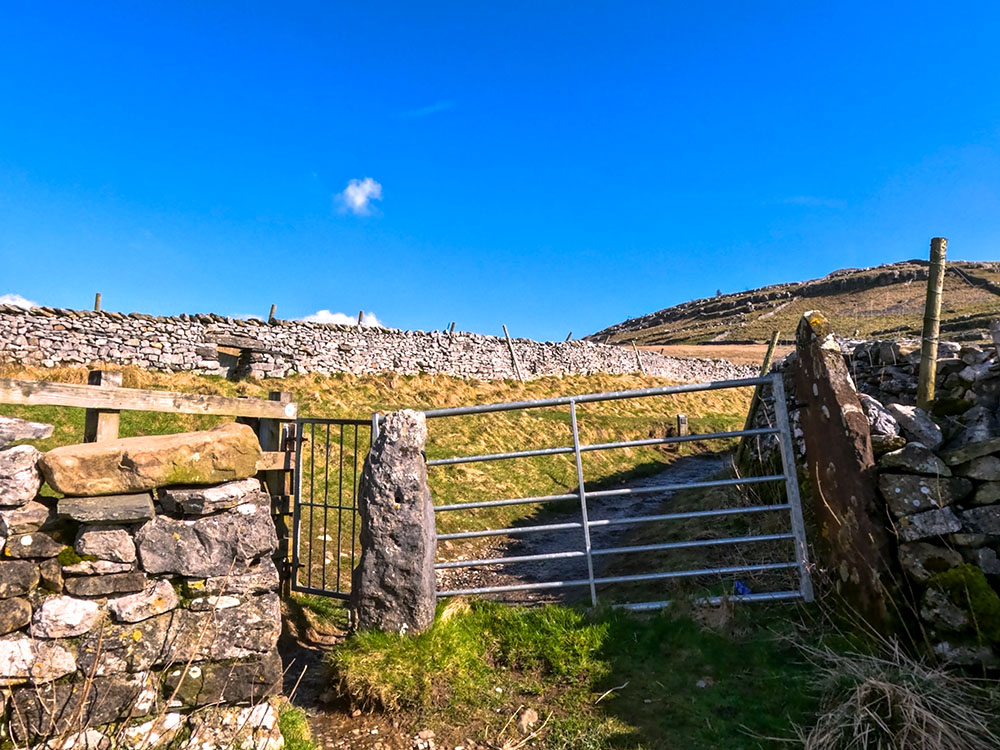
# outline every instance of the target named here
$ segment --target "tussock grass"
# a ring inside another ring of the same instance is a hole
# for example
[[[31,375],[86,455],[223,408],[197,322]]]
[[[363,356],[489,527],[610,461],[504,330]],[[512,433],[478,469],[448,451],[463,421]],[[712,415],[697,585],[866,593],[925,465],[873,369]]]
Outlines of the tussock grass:
[[[855,651],[839,652],[827,646],[800,646],[813,663],[815,686],[824,693],[820,715],[812,728],[799,731],[805,750],[876,750],[902,748],[920,748],[924,750],[990,750],[999,746],[996,685],[977,682],[910,657],[896,642],[882,641],[873,654]]]

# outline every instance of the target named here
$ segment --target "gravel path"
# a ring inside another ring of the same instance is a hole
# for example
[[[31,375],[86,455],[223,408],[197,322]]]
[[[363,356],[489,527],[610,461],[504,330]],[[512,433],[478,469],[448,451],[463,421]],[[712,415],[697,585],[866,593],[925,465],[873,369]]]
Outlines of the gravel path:
[[[487,567],[449,569],[438,571],[438,590],[453,590],[587,579],[586,559],[581,557],[491,565]],[[581,529],[538,532],[517,537],[497,537],[493,546],[483,552],[481,559],[545,554],[584,549]],[[701,454],[677,458],[664,472],[630,482],[628,486],[633,488],[703,481],[723,468],[728,456],[724,454]],[[653,514],[674,492],[643,495],[629,495],[588,501],[590,521],[631,517]],[[587,595],[587,585],[570,588],[529,592],[510,592],[493,595],[512,603],[571,602]],[[629,532],[634,526],[594,528],[591,533],[592,549],[626,546]],[[551,524],[579,521],[579,509],[565,514],[547,516],[542,523]],[[439,550],[439,558],[447,560],[460,560],[461,546],[452,542],[451,549]],[[604,567],[616,556],[594,556],[595,575],[600,576]]]

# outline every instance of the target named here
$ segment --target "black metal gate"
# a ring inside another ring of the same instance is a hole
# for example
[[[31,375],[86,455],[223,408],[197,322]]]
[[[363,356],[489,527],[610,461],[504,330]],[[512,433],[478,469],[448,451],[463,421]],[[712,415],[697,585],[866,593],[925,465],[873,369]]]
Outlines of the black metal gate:
[[[350,595],[352,571],[360,554],[358,538],[360,527],[357,508],[357,497],[361,468],[371,446],[371,424],[370,420],[301,418],[297,420],[297,441],[293,522],[293,537],[291,591],[348,599]]]

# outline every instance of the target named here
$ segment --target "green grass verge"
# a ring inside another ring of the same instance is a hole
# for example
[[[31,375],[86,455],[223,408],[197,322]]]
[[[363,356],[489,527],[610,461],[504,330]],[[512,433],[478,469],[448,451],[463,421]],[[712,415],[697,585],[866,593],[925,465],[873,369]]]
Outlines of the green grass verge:
[[[543,725],[534,746],[558,749],[768,747],[773,737],[794,738],[794,724],[808,721],[819,700],[807,689],[809,670],[793,647],[771,629],[789,631],[795,608],[715,608],[707,612],[668,612],[642,617],[619,611],[587,613],[557,605],[527,609],[480,601],[442,606],[433,629],[415,638],[370,632],[356,633],[328,656],[339,690],[358,705],[388,710],[417,726],[431,726],[446,742],[474,735],[496,745],[521,738],[510,718],[527,706],[536,710]],[[708,613],[718,625],[711,628],[695,619]]]
[[[284,703],[279,710],[278,717],[278,726],[284,742],[284,750],[318,750],[318,746],[312,741],[309,727],[308,718],[304,710],[289,703]]]

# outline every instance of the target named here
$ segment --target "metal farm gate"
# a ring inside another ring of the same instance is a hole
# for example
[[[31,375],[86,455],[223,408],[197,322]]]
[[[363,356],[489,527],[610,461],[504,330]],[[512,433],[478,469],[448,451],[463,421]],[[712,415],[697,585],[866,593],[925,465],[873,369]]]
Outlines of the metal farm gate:
[[[302,418],[296,421],[297,443],[294,488],[291,591],[346,599],[350,596],[352,572],[360,555],[357,498],[361,466],[371,447],[371,420]]]
[[[701,584],[721,578],[735,585],[703,600],[813,600],[806,541],[783,383],[779,374],[758,378],[676,386],[426,411],[429,420],[568,406],[571,445],[567,446],[428,460],[428,468],[571,454],[575,461],[577,488],[569,493],[436,505],[436,516],[511,506],[579,503],[573,518],[565,516],[549,523],[438,533],[439,557],[443,546],[452,547],[451,560],[439,560],[435,567],[439,572],[463,569],[495,569],[499,566],[547,565],[557,569],[541,580],[439,589],[438,597],[577,589],[588,589],[590,602],[596,607],[600,588],[612,604],[632,609],[651,609],[666,606],[669,601],[621,601],[630,594],[648,595],[648,590],[631,591],[628,587],[673,579],[693,579]],[[581,444],[577,405],[757,386],[769,388],[776,418],[774,426],[727,432],[668,436],[639,440]],[[601,451],[767,435],[776,436],[780,450],[782,472],[760,476],[594,490],[586,489],[585,455]],[[785,488],[779,501],[732,507],[690,509],[602,518],[602,501],[625,496],[661,496],[687,488],[743,487],[781,483]],[[648,524],[664,524],[701,519],[715,523],[731,518],[759,515],[784,516],[784,528],[757,533],[629,544],[629,530]],[[453,552],[455,543],[497,537],[515,538],[555,532],[572,532],[561,549],[530,554],[471,556]],[[732,547],[742,552],[732,564],[696,568],[653,570],[654,554],[710,547]],[[755,590],[735,577],[762,576],[782,571],[791,572],[792,579],[776,590]],[[746,563],[743,549],[764,543],[772,545],[764,554],[779,558]],[[607,562],[622,557],[635,559],[628,574],[600,573],[598,567],[614,570]],[[580,561],[581,576],[559,579],[557,563],[575,559]],[[609,546],[599,547],[594,544],[595,533],[603,532]],[[784,545],[783,553],[772,549],[774,544]],[[618,527],[627,533],[614,534]]]
[[[668,605],[667,600],[622,601],[632,595],[649,598],[649,582],[691,580],[715,594],[702,597],[705,601],[813,600],[807,548],[783,384],[779,374],[766,377],[426,411],[430,451],[440,422],[515,411],[532,413],[568,407],[569,445],[467,456],[449,456],[428,460],[432,492],[441,478],[434,472],[467,465],[569,455],[575,464],[576,487],[570,492],[436,505],[439,597],[575,590],[588,592],[592,606],[601,598],[629,609],[652,609]],[[360,471],[380,422],[377,413],[370,420],[298,418],[292,549],[292,591],[346,599],[350,596],[352,572],[360,555],[357,502]],[[581,440],[579,405],[757,386],[769,390],[776,424],[761,428],[584,444]],[[596,452],[773,435],[780,450],[780,470],[765,475],[675,483],[657,482],[603,489],[586,488],[586,456]],[[766,485],[779,490],[732,506],[671,509],[672,492],[692,488],[755,488]],[[554,511],[544,522],[499,528],[461,528],[463,522],[475,527],[479,511],[521,505]],[[663,569],[656,555],[708,549],[730,548],[734,557],[725,564]],[[450,586],[459,571],[516,570],[525,564],[537,570],[533,580],[513,578],[483,585],[470,573],[473,584]],[[674,536],[633,541],[639,528],[658,530],[697,520],[710,524],[708,531],[681,538]],[[510,541],[563,533],[558,548],[518,555]],[[615,517],[601,517],[610,500],[648,497],[646,512]],[[726,534],[735,519],[769,518],[765,529]],[[619,573],[613,565],[620,559],[631,560],[627,573]],[[441,532],[443,514],[460,520]],[[567,576],[567,564],[579,564],[579,573]],[[751,560],[744,551],[755,548],[763,551]],[[471,554],[460,549],[465,542],[475,545]],[[489,422],[471,428],[488,432]]]

